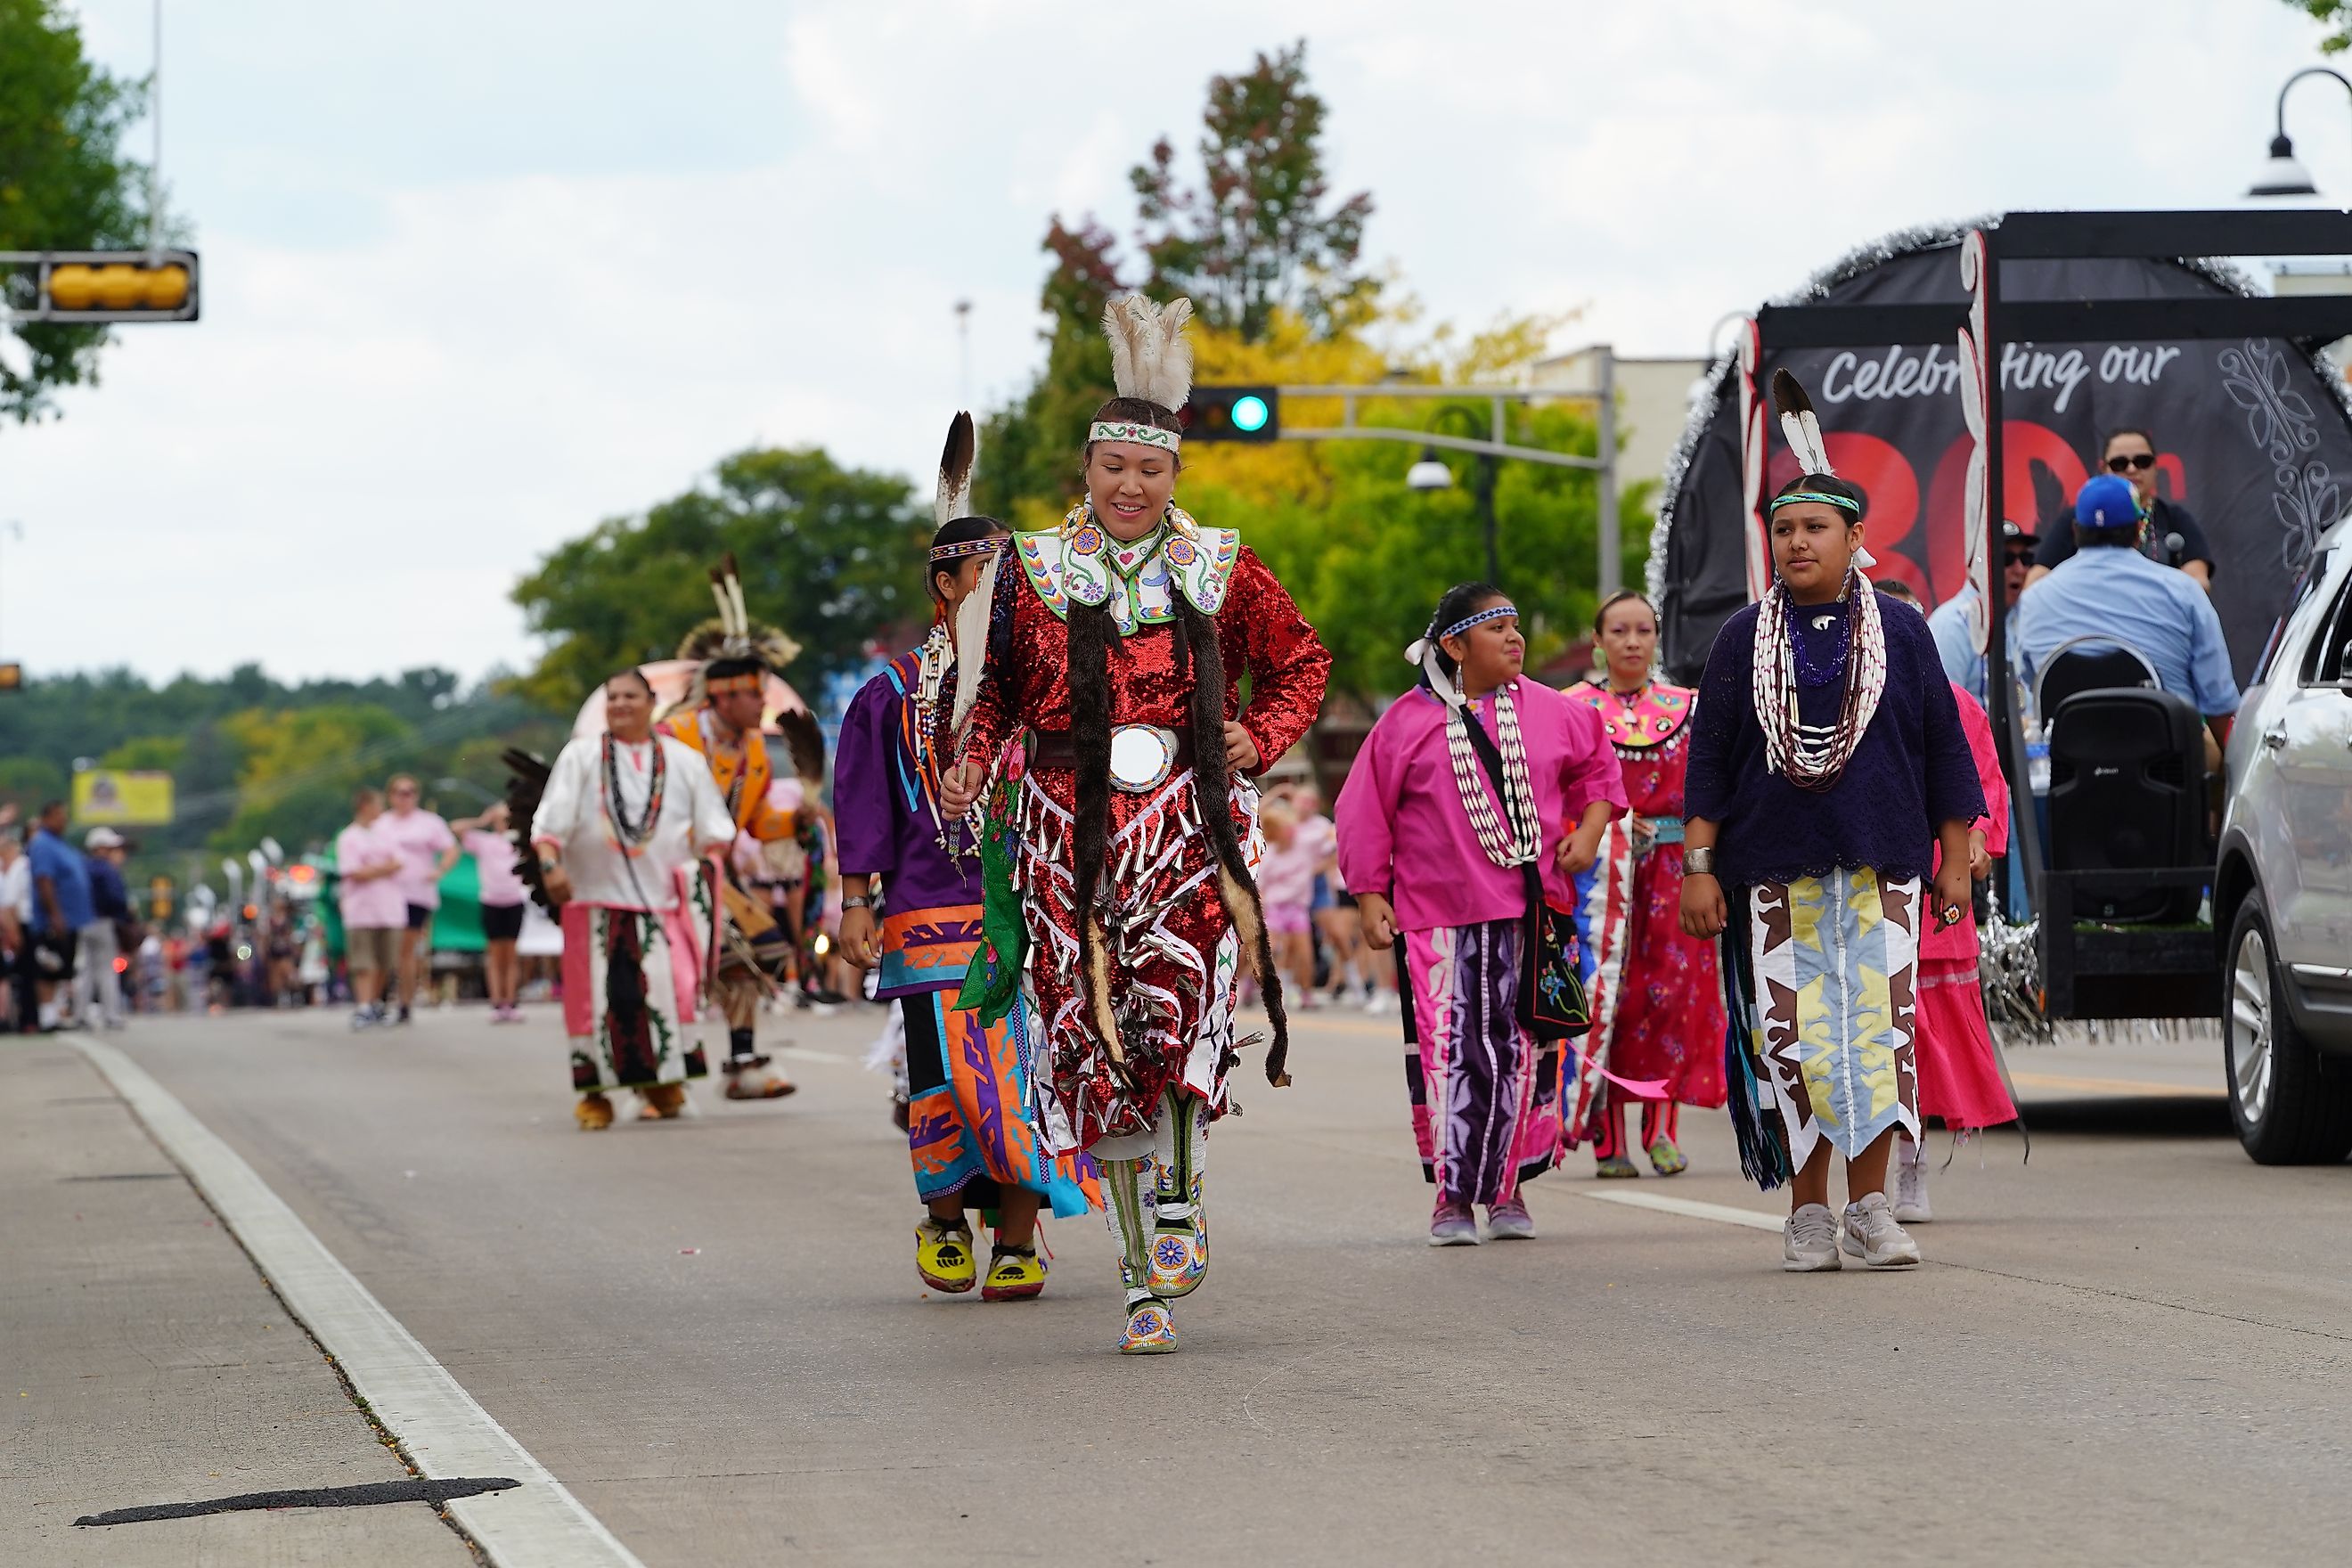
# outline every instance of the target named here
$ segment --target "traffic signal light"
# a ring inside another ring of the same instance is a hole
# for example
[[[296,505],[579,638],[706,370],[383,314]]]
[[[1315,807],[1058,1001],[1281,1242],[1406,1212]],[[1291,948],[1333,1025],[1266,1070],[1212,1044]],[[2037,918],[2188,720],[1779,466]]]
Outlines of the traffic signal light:
[[[37,297],[34,310],[18,313],[20,320],[65,323],[89,323],[194,321],[199,310],[198,258],[193,251],[167,249],[105,252],[47,252],[37,257]]]
[[[1279,390],[1272,385],[1194,385],[1187,401],[1185,438],[1199,441],[1272,442],[1279,437]]]

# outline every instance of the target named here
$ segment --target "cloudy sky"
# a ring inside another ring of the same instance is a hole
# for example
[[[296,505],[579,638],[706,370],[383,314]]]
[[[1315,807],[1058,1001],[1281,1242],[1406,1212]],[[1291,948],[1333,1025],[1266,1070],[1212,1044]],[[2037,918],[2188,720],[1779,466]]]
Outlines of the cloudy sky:
[[[203,322],[122,330],[98,387],[67,395],[61,421],[0,430],[0,653],[44,672],[125,663],[153,676],[258,660],[281,676],[373,673],[434,662],[473,675],[533,657],[509,585],[556,542],[688,487],[721,454],[752,443],[820,443],[851,463],[914,473],[959,397],[999,401],[1034,371],[1040,235],[1053,212],[1132,227],[1124,173],[1163,132],[1191,145],[1206,78],[1301,36],[1328,113],[1335,189],[1374,193],[1369,254],[1395,267],[1436,318],[1478,324],[1505,310],[1583,309],[1558,346],[1612,340],[1625,353],[1697,353],[1718,318],[1790,287],[1847,246],[1899,226],[2008,208],[2229,205],[2261,159],[2280,81],[2317,56],[2315,27],[2278,0],[1990,0],[1938,7],[1860,0],[1581,0],[1438,5],[1421,0],[1202,1],[1139,8],[1023,0],[410,1],[360,5],[304,0],[166,0],[164,174],[205,256]],[[2328,195],[2352,202],[2352,105],[2325,81],[2298,88],[2288,125]],[[148,0],[82,0],[91,50],[128,75],[149,68]],[[952,321],[956,300],[972,300],[968,384]]]

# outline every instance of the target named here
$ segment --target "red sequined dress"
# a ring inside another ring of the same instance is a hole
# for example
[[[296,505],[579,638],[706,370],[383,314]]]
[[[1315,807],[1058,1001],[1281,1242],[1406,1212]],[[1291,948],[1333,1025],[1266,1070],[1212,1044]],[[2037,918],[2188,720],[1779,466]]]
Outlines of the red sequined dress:
[[[1026,986],[1044,1032],[1053,1084],[1042,1108],[1049,1142],[1078,1147],[1152,1126],[1163,1093],[1190,1092],[1222,1114],[1236,1052],[1233,1014],[1242,956],[1181,739],[1190,733],[1192,678],[1177,647],[1176,595],[1213,621],[1224,679],[1223,715],[1247,730],[1265,767],[1305,735],[1321,703],[1330,658],[1278,580],[1232,531],[1200,527],[1175,507],[1155,532],[1129,545],[1111,538],[1082,504],[1058,530],[1019,534],[997,583],[987,665],[961,758],[986,765],[1024,731],[1066,737],[1072,728],[1068,617],[1073,602],[1108,606],[1111,626],[1108,664],[1114,775],[1109,795],[1108,862],[1097,877],[1097,898],[1119,1059],[1115,1061],[1081,982],[1075,873],[1077,771],[1043,742],[1014,795],[1014,880],[1032,951]],[[1237,773],[1229,787],[1233,824],[1253,866],[1260,851],[1255,786]]]
[[[1631,695],[1587,681],[1568,693],[1599,710],[1620,762],[1632,814],[1611,824],[1585,900],[1584,931],[1595,969],[1589,994],[1594,1023],[1567,1132],[1571,1142],[1585,1131],[1578,1113],[1604,1095],[1592,1071],[1595,1064],[1613,1079],[1663,1084],[1662,1089],[1641,1094],[1612,1082],[1604,1093],[1617,1100],[1657,1098],[1710,1109],[1725,1103],[1724,1046],[1727,1022],[1714,942],[1690,938],[1680,928],[1684,791],[1695,691],[1654,681]]]

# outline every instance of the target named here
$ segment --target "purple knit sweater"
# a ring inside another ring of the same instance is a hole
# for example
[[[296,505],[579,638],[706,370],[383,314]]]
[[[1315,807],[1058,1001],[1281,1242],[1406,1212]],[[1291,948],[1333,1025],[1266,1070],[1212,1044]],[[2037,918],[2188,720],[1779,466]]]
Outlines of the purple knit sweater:
[[[1947,820],[1974,821],[1985,814],[1984,799],[1952,693],[1924,618],[1899,600],[1879,599],[1886,646],[1887,682],[1874,716],[1837,783],[1825,792],[1806,791],[1766,769],[1764,738],[1752,705],[1750,673],[1759,606],[1748,605],[1726,622],[1713,645],[1700,685],[1688,762],[1685,813],[1718,823],[1717,871],[1725,886],[1747,887],[1868,866],[1892,879],[1931,875],[1937,826]],[[1799,682],[1799,707],[1806,724],[1832,723],[1842,700],[1843,682],[1809,688]],[[1833,658],[1834,629],[1813,634],[1809,623],[1839,606],[1806,606],[1799,623],[1806,651],[1822,667]]]

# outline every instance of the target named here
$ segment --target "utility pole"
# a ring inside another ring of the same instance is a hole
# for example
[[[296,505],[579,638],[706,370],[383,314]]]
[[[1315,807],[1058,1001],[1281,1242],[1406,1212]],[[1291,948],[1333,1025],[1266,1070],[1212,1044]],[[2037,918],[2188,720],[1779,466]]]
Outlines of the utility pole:
[[[953,308],[957,321],[959,339],[959,407],[967,408],[971,407],[969,322],[971,307],[971,299],[965,298],[954,301]]]
[[[1603,344],[1595,350],[1599,362],[1597,449],[1601,461],[1596,472],[1596,490],[1598,537],[1597,585],[1599,598],[1604,602],[1622,586],[1622,543],[1616,487],[1615,363],[1613,346]]]

